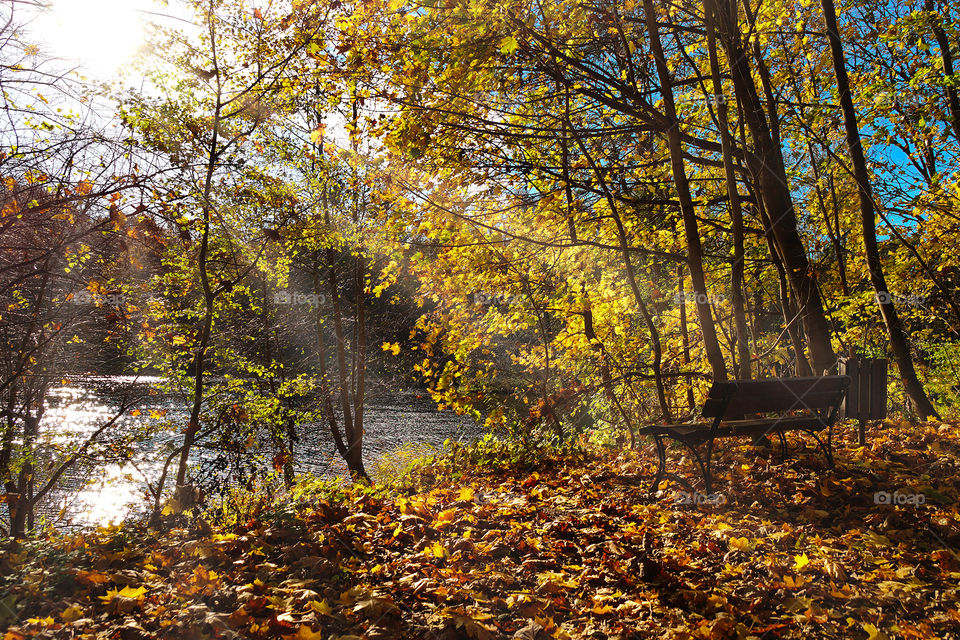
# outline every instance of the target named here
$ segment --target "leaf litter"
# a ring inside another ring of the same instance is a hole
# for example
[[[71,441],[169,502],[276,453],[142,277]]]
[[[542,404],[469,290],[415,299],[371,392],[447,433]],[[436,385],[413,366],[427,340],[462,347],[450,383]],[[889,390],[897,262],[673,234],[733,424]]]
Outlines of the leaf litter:
[[[960,512],[960,424],[883,422],[868,447],[838,446],[836,469],[828,469],[815,451],[794,440],[791,459],[731,441],[720,444],[716,466],[721,501],[691,501],[684,485],[664,485],[657,494],[647,491],[655,457],[649,447],[627,452],[590,449],[544,456],[535,466],[480,467],[450,455],[419,467],[393,485],[372,490],[357,487],[286,503],[286,509],[268,509],[229,531],[197,519],[163,531],[132,524],[49,540],[44,554],[9,545],[0,558],[7,575],[0,584],[0,633],[3,640],[34,638],[147,639],[278,638],[292,640],[436,638],[440,639],[590,639],[909,638],[960,639]],[[849,427],[838,440],[853,441]]]

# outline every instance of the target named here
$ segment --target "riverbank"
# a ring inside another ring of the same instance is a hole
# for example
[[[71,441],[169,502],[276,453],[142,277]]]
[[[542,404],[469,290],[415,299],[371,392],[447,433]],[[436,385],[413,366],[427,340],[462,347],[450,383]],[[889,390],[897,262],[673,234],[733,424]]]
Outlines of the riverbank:
[[[399,480],[376,488],[318,484],[238,515],[236,522],[214,529],[204,519],[185,517],[171,529],[117,528],[27,545],[1,557],[0,624],[5,640],[35,637],[377,639],[410,638],[870,638],[960,638],[960,514],[960,424],[938,423],[888,423],[872,428],[870,447],[839,446],[836,470],[825,469],[821,455],[793,441],[794,458],[783,461],[766,451],[726,441],[720,450],[718,496],[706,501],[670,490],[651,495],[644,485],[652,476],[653,451],[619,452],[580,448],[564,452],[526,452],[485,442],[422,464]],[[837,441],[855,442],[852,429],[843,428]]]
[[[80,442],[113,416],[123,398],[141,398],[109,434],[112,439],[121,441],[130,435],[129,454],[110,464],[96,459],[74,466],[36,510],[40,520],[62,531],[118,522],[131,515],[147,511],[153,503],[145,498],[147,483],[155,484],[162,472],[162,464],[171,443],[178,444],[189,414],[189,401],[183,393],[158,392],[162,382],[159,378],[120,376],[86,376],[67,380],[50,390],[41,430],[62,446]],[[483,434],[481,428],[471,419],[448,410],[440,412],[425,390],[389,386],[390,380],[372,379],[366,403],[364,461],[371,473],[384,476],[405,462],[409,450],[439,448],[445,440],[469,442]],[[327,424],[307,420],[297,425],[294,452],[296,471],[324,478],[349,477],[348,471],[336,449]],[[209,473],[218,451],[212,448],[195,448],[190,462],[198,473]],[[261,439],[267,446],[249,450],[250,459],[259,458],[259,469],[269,471],[276,451],[266,433]],[[38,484],[42,484],[46,473],[38,472]]]

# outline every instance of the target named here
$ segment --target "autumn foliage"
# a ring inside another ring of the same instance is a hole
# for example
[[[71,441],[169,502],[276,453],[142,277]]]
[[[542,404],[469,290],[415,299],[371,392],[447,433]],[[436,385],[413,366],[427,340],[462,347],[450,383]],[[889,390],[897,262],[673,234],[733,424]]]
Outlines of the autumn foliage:
[[[960,521],[956,508],[960,443],[957,424],[875,424],[870,447],[841,449],[836,471],[826,470],[813,449],[791,441],[795,456],[785,461],[765,450],[724,442],[718,466],[723,476],[718,495],[706,503],[677,487],[654,495],[637,485],[651,476],[650,455],[575,448],[563,454],[542,453],[537,464],[491,462],[489,446],[461,448],[421,466],[391,486],[378,489],[331,486],[293,494],[258,510],[245,522],[213,529],[203,518],[183,519],[175,529],[116,528],[59,539],[47,547],[10,549],[0,559],[4,572],[0,619],[6,627],[4,638],[283,638],[288,640],[374,638],[725,638],[956,638],[960,630],[958,593]],[[883,492],[914,498],[883,504]]]

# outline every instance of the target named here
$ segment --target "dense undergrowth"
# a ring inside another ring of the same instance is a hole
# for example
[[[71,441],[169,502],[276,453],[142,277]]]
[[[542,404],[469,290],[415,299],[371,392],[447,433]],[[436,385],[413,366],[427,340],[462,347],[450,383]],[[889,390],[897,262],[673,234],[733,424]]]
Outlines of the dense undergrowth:
[[[840,430],[836,470],[829,470],[816,450],[793,439],[791,457],[729,440],[719,446],[717,494],[705,497],[675,485],[650,493],[653,452],[579,447],[531,452],[492,440],[454,449],[411,466],[400,478],[374,486],[306,482],[278,500],[251,499],[223,525],[211,526],[211,517],[177,516],[159,530],[136,524],[8,547],[0,558],[0,632],[3,638],[284,638],[288,639],[499,638],[960,638],[960,513],[960,424],[887,422],[872,426],[870,446],[857,448],[852,428]]]

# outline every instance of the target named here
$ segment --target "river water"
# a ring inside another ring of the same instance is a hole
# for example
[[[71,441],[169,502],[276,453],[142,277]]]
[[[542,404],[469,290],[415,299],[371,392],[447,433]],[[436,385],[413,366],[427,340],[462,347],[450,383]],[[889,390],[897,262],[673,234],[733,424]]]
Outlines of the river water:
[[[46,521],[61,529],[118,522],[132,513],[142,511],[147,503],[146,481],[154,483],[162,471],[162,449],[171,440],[178,442],[188,414],[188,402],[184,396],[155,392],[159,379],[113,377],[66,381],[50,391],[41,430],[49,459],[55,460],[61,446],[86,438],[117,412],[120,399],[125,396],[143,398],[117,424],[98,438],[100,442],[115,443],[119,450],[129,436],[143,434],[132,447],[132,455],[124,463],[78,464],[61,479],[60,486],[37,509]],[[425,392],[372,389],[368,394],[365,409],[364,459],[368,471],[376,479],[401,469],[409,451],[427,452],[447,440],[469,442],[480,436],[480,428],[472,420],[449,411],[440,411]],[[336,452],[328,426],[310,422],[299,428],[295,456],[296,473],[330,478],[347,476],[346,466]],[[212,454],[196,448],[191,459],[194,466]],[[176,473],[173,465],[168,474]]]

